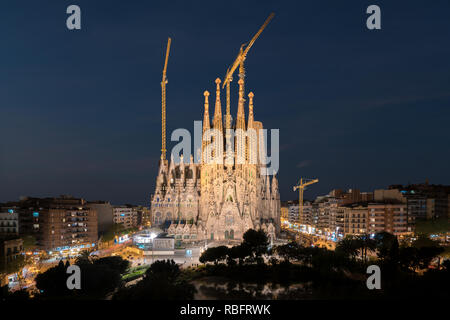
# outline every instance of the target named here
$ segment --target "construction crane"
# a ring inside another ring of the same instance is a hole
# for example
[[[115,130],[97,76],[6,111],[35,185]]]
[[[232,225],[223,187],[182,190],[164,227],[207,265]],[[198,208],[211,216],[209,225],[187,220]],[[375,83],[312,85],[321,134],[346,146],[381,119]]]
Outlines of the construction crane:
[[[299,190],[299,218],[302,217],[303,217],[303,197],[304,189],[308,186],[318,182],[320,180],[316,179],[305,179],[301,178],[298,184],[299,185],[294,186],[293,189],[295,192],[298,188]]]
[[[170,49],[171,42],[171,38],[169,37],[168,39],[166,53],[164,66],[162,76],[161,86],[162,90],[162,141],[161,156],[161,160],[166,160],[166,85],[168,81],[166,77],[167,67]]]
[[[228,68],[222,87],[223,88],[227,85],[227,104],[226,109],[227,114],[226,125],[229,129],[231,125],[230,122],[230,83],[232,79],[233,74],[239,65],[240,67],[240,76],[244,78],[244,62],[248,53],[250,49],[253,45],[255,41],[260,35],[274,16],[274,13],[271,13],[264,23],[247,45],[247,43],[243,44],[240,48],[239,53],[231,67]]]

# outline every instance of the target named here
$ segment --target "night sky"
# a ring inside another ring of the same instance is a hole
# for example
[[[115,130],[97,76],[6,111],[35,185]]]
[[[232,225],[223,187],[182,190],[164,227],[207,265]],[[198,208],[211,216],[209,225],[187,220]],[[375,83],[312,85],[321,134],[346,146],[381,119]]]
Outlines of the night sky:
[[[249,40],[272,11],[277,14],[249,52],[246,64],[246,90],[255,92],[255,118],[267,128],[280,128],[280,192],[283,200],[297,198],[291,188],[300,177],[319,178],[319,183],[311,186],[304,198],[312,198],[336,188],[358,188],[365,192],[391,184],[425,182],[448,184],[450,180],[450,3],[446,1],[251,1],[117,1],[113,0],[31,1],[7,0],[0,3],[0,120],[0,201],[16,200],[21,196],[53,196],[68,194],[92,200],[108,200],[115,204],[147,204],[154,188],[160,149],[161,74],[168,35],[173,39],[168,69],[167,102],[167,135],[178,127],[193,131],[193,121],[203,118],[203,90],[211,91],[210,103],[213,110],[215,79],[223,76],[235,57],[241,44]],[[66,27],[66,7],[71,4],[80,5],[82,13],[82,30],[70,32]],[[377,3],[381,8],[382,30],[369,31],[366,27],[366,7]],[[232,85],[232,116],[237,113],[237,80]]]

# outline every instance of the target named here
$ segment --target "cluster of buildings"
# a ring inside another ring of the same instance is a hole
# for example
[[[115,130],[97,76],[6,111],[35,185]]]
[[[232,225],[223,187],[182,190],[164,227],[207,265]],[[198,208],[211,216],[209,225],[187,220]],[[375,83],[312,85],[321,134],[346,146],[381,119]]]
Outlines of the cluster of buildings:
[[[25,197],[17,201],[0,204],[0,252],[5,252],[5,258],[10,259],[14,258],[13,251],[17,253],[23,252],[19,243],[17,250],[10,250],[11,257],[6,249],[8,242],[30,236],[35,240],[35,246],[39,250],[64,254],[68,254],[85,249],[96,248],[101,235],[110,230],[113,224],[121,224],[124,230],[150,224],[149,208],[138,206],[113,206],[109,202],[101,201],[89,202],[83,199],[64,195],[56,198],[35,198]]]
[[[450,186],[435,185],[425,184],[401,185],[390,185],[388,189],[376,190],[372,192],[363,192],[353,189],[347,191],[333,190],[327,195],[318,197],[313,201],[304,201],[302,211],[297,204],[290,202],[284,204],[282,210],[282,216],[285,222],[296,225],[302,232],[313,234],[323,234],[334,240],[347,235],[372,234],[384,231],[400,236],[414,233],[417,220],[444,218],[450,219]]]

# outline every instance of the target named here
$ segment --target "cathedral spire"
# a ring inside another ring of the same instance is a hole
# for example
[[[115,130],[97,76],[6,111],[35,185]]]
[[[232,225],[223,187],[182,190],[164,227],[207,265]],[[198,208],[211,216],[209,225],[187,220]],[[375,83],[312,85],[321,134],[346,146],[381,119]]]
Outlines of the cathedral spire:
[[[205,134],[210,128],[209,108],[209,100],[208,98],[210,94],[208,91],[204,91],[204,95],[205,99],[204,104],[204,116],[203,125],[202,144],[202,163],[206,162],[205,156],[206,148]]]
[[[248,93],[249,101],[249,114],[247,128],[247,160],[248,160],[250,164],[256,164],[257,162],[257,147],[258,141],[257,134],[254,121],[253,104],[253,100],[254,96],[253,92]]]
[[[215,111],[213,121],[213,125],[214,129],[220,130],[221,132],[223,127],[222,122],[222,113],[221,108],[220,89],[220,85],[221,81],[218,77],[215,81],[216,85],[216,92]]]
[[[249,113],[248,124],[248,128],[253,128],[254,126],[254,122],[253,105],[253,100],[254,96],[253,92],[251,92],[248,94],[249,100]]]
[[[216,94],[215,111],[213,121],[213,126],[215,130],[213,140],[214,138],[214,149],[213,153],[214,161],[218,164],[223,164],[223,130],[222,113],[221,108],[220,89],[220,85],[221,81],[218,77],[215,81],[216,85]]]
[[[244,101],[244,91],[243,87],[244,83],[243,79],[239,79],[238,83],[239,85],[239,95],[238,110],[235,127],[236,131],[236,141],[235,145],[236,163],[240,165],[245,163],[246,157],[246,136],[245,132],[246,128],[245,122]]]
[[[245,120],[244,101],[245,101],[244,96],[244,80],[240,78],[238,82],[239,86],[239,92],[238,111],[236,121],[236,129],[240,129],[245,130]]]
[[[204,132],[209,129],[210,129],[210,125],[209,110],[209,98],[208,98],[210,94],[208,91],[204,91],[205,100],[204,103],[204,113],[203,128],[203,132]]]

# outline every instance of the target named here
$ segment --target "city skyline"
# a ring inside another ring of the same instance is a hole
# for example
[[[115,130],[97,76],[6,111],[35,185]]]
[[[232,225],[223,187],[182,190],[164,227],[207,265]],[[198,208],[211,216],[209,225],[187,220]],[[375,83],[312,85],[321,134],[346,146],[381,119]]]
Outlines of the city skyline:
[[[319,182],[304,194],[308,200],[334,189],[356,188],[366,192],[393,184],[421,183],[428,179],[431,184],[448,184],[450,174],[446,167],[450,153],[444,146],[450,141],[446,123],[449,116],[450,93],[448,89],[449,51],[446,9],[448,2],[428,7],[416,1],[408,1],[408,5],[379,2],[383,9],[383,29],[372,32],[365,27],[367,2],[344,8],[335,3],[321,4],[264,3],[257,6],[236,3],[200,5],[193,9],[181,5],[169,12],[169,4],[137,4],[131,7],[117,1],[95,3],[77,1],[82,9],[82,30],[70,33],[65,27],[65,3],[42,2],[25,6],[9,4],[8,10],[1,10],[2,30],[8,30],[4,40],[8,47],[3,53],[4,71],[1,76],[0,111],[2,121],[0,149],[0,202],[16,200],[21,196],[55,196],[69,194],[87,199],[147,205],[154,187],[160,153],[160,81],[167,37],[173,38],[170,64],[168,68],[167,109],[168,138],[175,128],[193,129],[193,121],[201,119],[204,89],[214,93],[213,79],[223,76],[235,57],[240,45],[250,37],[272,10],[277,14],[255,45],[246,62],[246,93],[254,91],[255,118],[262,121],[267,129],[280,128],[280,194],[282,200],[296,199],[297,194],[291,190],[300,177],[319,178]],[[237,91],[232,90],[232,115],[236,115]]]

